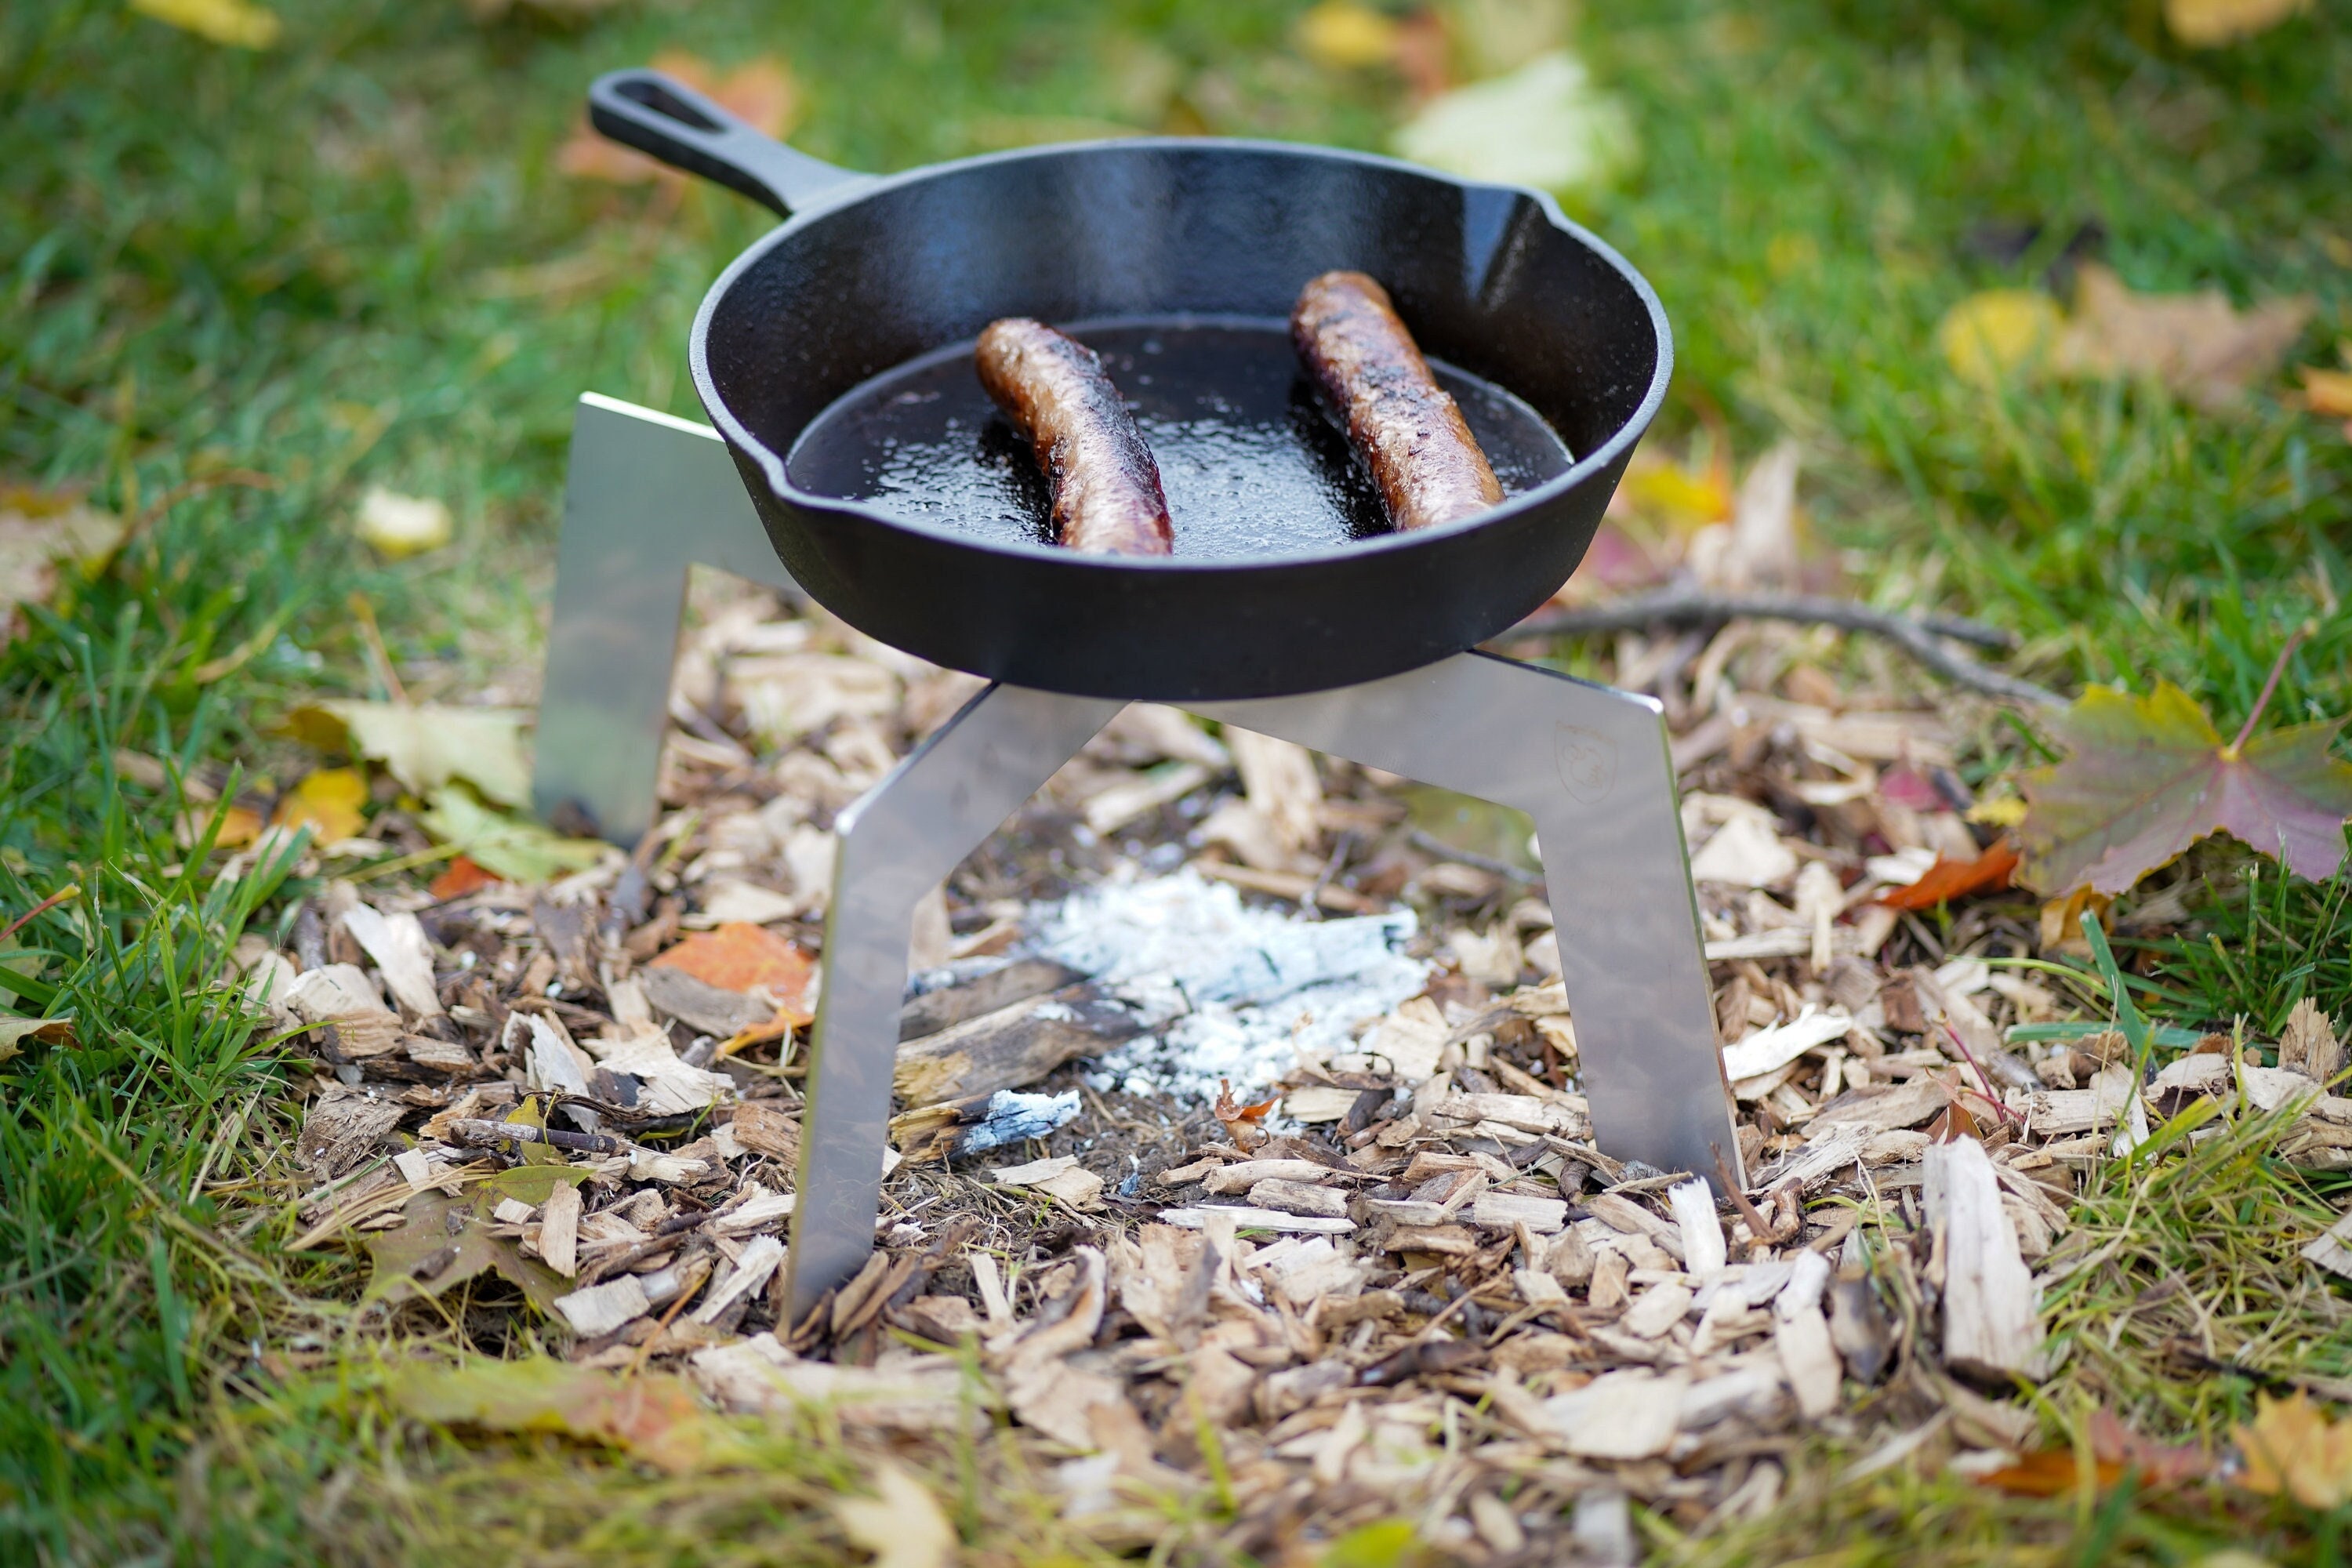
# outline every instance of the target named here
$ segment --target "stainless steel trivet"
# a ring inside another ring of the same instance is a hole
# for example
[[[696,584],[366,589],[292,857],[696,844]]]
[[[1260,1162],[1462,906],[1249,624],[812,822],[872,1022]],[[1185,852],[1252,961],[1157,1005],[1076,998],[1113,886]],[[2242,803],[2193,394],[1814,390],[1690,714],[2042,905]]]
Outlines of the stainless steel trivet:
[[[1718,1157],[1740,1171],[1662,710],[1654,700],[1473,651],[1378,681],[1298,696],[1189,705],[1197,714],[1525,811],[1536,823],[1597,1143],[1613,1157],[1708,1175]],[[835,819],[838,849],[808,1068],[787,1294],[793,1321],[860,1268],[873,1250],[913,907],[1125,706],[1125,700],[1075,697],[992,684]],[[629,845],[650,826],[669,684],[689,564],[706,564],[793,593],[724,446],[708,427],[590,394],[577,408],[537,747],[533,797],[541,815]]]

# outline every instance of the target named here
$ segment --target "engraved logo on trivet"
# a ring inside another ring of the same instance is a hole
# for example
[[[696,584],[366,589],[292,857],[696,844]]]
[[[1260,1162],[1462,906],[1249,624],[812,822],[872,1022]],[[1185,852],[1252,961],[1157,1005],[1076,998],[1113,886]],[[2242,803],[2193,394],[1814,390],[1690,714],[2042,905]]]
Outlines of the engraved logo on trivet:
[[[1555,730],[1555,755],[1558,776],[1571,798],[1582,804],[1597,804],[1609,795],[1613,785],[1617,764],[1617,750],[1612,742],[1594,730],[1560,722]]]

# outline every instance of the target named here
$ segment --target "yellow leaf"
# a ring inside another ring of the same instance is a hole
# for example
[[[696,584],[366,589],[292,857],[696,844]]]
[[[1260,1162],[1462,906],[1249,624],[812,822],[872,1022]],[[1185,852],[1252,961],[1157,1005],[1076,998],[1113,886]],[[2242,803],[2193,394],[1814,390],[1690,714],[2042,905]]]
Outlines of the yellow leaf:
[[[349,746],[351,753],[383,763],[401,784],[418,795],[428,795],[457,778],[470,783],[488,799],[516,806],[528,799],[530,774],[519,735],[523,716],[519,710],[331,700],[297,708],[288,716],[287,728],[297,739],[322,750]]]
[[[272,825],[291,829],[306,826],[313,826],[318,843],[330,844],[355,837],[365,825],[363,807],[369,795],[366,782],[357,771],[346,767],[315,771],[281,799],[272,817]]]
[[[88,506],[71,490],[47,491],[26,487],[0,486],[0,645],[5,645],[19,626],[18,606],[47,604],[59,587],[60,573],[69,567],[89,576],[103,569],[125,534],[127,524],[121,517]]]
[[[2018,796],[2000,796],[1979,799],[1965,815],[1965,819],[1970,823],[2004,828],[2016,826],[2025,819],[2028,808],[2026,803]]]
[[[1297,27],[1299,48],[1317,63],[1332,68],[1359,69],[1384,64],[1394,58],[1401,30],[1396,21],[1383,13],[1344,0],[1325,0],[1303,14]]]
[[[2352,1421],[2333,1423],[2307,1395],[2299,1392],[2284,1401],[2259,1395],[2255,1420],[2237,1427],[2233,1436],[2247,1463],[2242,1484],[2252,1490],[2268,1495],[2286,1495],[2306,1507],[2320,1510],[2335,1510],[2352,1500]]]
[[[1643,514],[1687,529],[1713,522],[1727,521],[1733,514],[1734,499],[1725,475],[1687,468],[1668,458],[1653,457],[1638,450],[1624,479],[1622,491],[1628,504]]]
[[[2292,16],[2309,10],[2312,0],[2165,0],[2164,11],[2168,26],[2177,38],[2193,47],[2214,47],[2267,31]]]
[[[835,1502],[835,1513],[853,1542],[875,1553],[874,1568],[947,1568],[955,1556],[956,1534],[927,1489],[906,1471],[885,1460],[876,1464],[873,1479],[878,1495],[875,1500],[845,1498]]]
[[[232,848],[253,843],[265,826],[258,813],[244,805],[232,804],[224,811],[219,832],[213,841],[215,848]],[[197,844],[210,824],[210,813],[208,808],[201,813],[194,811],[184,812],[174,821],[175,841],[186,848]]]
[[[2032,367],[2047,356],[2063,329],[2063,317],[2055,302],[2038,291],[2024,289],[1992,289],[1970,295],[1950,307],[1936,331],[1937,344],[1948,366],[1960,381],[1989,387]]]
[[[2333,418],[2352,418],[2352,372],[2341,372],[2306,366],[2297,370],[2303,383],[2306,405],[2313,414]]]
[[[439,500],[403,496],[379,486],[371,488],[362,498],[357,516],[357,531],[362,540],[384,556],[395,560],[447,545],[454,532],[449,508]]]
[[[246,0],[131,0],[132,10],[217,44],[257,50],[269,48],[277,40],[282,28],[279,17],[271,10]]]

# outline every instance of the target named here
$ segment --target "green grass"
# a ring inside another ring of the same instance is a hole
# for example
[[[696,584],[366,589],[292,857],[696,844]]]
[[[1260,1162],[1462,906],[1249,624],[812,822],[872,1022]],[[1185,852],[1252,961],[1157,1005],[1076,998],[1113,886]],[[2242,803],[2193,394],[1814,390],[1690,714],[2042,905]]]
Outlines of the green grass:
[[[682,344],[706,281],[765,221],[743,202],[575,183],[551,167],[592,74],[677,46],[728,65],[772,49],[802,84],[800,144],[852,167],[889,169],[992,146],[1059,117],[1377,144],[1402,107],[1396,81],[1320,72],[1288,49],[1289,5],[624,5],[587,23],[366,0],[286,7],[285,42],[257,57],[205,45],[102,0],[26,0],[0,16],[0,478],[89,485],[100,502],[150,516],[118,562],[0,654],[0,910],[9,919],[69,881],[84,892],[14,938],[25,1004],[76,1017],[76,1046],[33,1048],[0,1073],[0,1559],[306,1562],[319,1554],[314,1495],[395,1497],[398,1475],[436,1474],[469,1514],[415,1505],[350,1553],[385,1557],[461,1543],[507,1473],[389,1425],[362,1386],[263,1378],[247,1342],[296,1330],[343,1344],[351,1269],[276,1253],[279,1226],[235,1240],[228,1204],[292,1192],[289,1173],[256,1166],[233,1118],[268,1118],[278,1071],[215,988],[233,937],[300,889],[219,885],[172,832],[178,802],[119,784],[117,748],[290,780],[301,765],[270,725],[303,692],[369,689],[344,596],[370,595],[411,685],[459,692],[530,670],[573,395],[591,387],[691,415]],[[1658,438],[1679,447],[1715,404],[1743,456],[1790,432],[1807,443],[1806,506],[1869,597],[1962,609],[2016,629],[2045,681],[2179,679],[2233,728],[2292,628],[2314,621],[2272,709],[2275,723],[2352,710],[2352,447],[2265,387],[2229,416],[2199,414],[2147,387],[2063,386],[1993,395],[1952,381],[1929,346],[1941,312],[1972,289],[2031,282],[2055,246],[2003,267],[1971,258],[1966,238],[1988,221],[2104,222],[2111,260],[2136,287],[2318,297],[2298,361],[2326,363],[2352,327],[2350,26],[2341,0],[2264,39],[2202,55],[2167,43],[2154,0],[1797,1],[1757,9],[1668,0],[1589,17],[1578,38],[1601,82],[1631,101],[1647,152],[1631,184],[1582,207],[1656,281],[1679,332],[1679,384]],[[2273,1026],[2299,994],[2352,1007],[2344,893],[2262,876],[2211,901],[2200,926],[2143,956],[2173,1014]],[[2100,1518],[1890,1476],[1856,1500],[1797,1498],[1786,1519],[1904,1540],[2084,1540]],[[2310,1200],[2254,1155],[2208,1175],[2253,1210],[2119,1219],[2104,1190],[2084,1211],[2151,1259],[2218,1223],[2253,1242],[2308,1218]],[[386,568],[350,543],[347,520],[364,484],[446,498],[460,518],[457,549]],[[2158,1517],[2127,1503],[2113,1539],[2156,1560],[2183,1560]],[[2175,1426],[2216,1421],[2116,1374],[2117,1395]],[[663,1555],[659,1532],[615,1537],[614,1552]],[[212,1176],[261,1185],[190,1195],[207,1158]],[[551,1500],[577,1483],[536,1458]],[[234,671],[200,685],[198,668],[238,652]]]

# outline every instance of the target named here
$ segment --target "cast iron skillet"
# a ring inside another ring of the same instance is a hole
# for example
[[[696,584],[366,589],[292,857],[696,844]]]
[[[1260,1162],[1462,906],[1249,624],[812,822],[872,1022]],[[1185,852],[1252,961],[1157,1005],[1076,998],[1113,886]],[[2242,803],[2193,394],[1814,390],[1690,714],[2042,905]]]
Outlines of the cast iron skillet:
[[[1360,682],[1421,666],[1494,637],[1542,604],[1574,570],[1670,377],[1672,338],[1657,297],[1633,267],[1534,191],[1467,183],[1379,157],[1309,147],[1209,139],[1147,139],[1019,151],[874,177],[845,172],[768,139],[684,86],[647,70],[605,75],[590,89],[592,121],[608,137],[753,197],[788,218],[734,261],[706,295],[692,330],[691,369],[701,401],[730,449],[783,564],[814,598],[868,635],[947,667],[1054,692],[1180,701],[1283,695]],[[1425,352],[1507,389],[1544,416],[1578,459],[1559,476],[1463,523],[1265,560],[1121,559],[955,535],[796,486],[784,462],[797,437],[833,400],[881,372],[1016,313],[1057,322],[1181,314],[1284,319],[1307,278],[1345,266],[1383,281]]]

